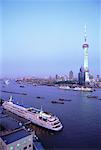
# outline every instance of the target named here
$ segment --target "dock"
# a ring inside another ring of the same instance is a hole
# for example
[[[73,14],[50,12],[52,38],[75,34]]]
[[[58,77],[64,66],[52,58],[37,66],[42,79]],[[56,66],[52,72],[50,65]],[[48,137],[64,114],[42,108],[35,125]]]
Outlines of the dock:
[[[24,125],[28,125],[32,123],[33,122],[29,121],[25,123],[24,124]]]

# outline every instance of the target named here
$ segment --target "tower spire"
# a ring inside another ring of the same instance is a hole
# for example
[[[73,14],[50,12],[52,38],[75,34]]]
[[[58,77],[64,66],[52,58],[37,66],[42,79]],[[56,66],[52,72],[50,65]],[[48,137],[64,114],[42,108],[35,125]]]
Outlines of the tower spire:
[[[85,23],[84,29],[84,33],[85,43],[87,40],[87,27]]]
[[[88,50],[89,46],[87,42],[87,29],[86,31],[87,28],[85,23],[84,30],[84,39],[85,41],[83,45],[84,53],[84,63],[85,77],[85,82],[89,82],[89,75],[88,62]]]

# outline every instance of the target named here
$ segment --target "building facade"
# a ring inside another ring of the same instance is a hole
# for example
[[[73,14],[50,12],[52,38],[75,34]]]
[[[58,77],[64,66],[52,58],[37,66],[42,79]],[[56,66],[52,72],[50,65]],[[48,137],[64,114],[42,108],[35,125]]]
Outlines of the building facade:
[[[85,72],[83,67],[81,67],[79,72],[78,75],[78,81],[79,85],[85,85]]]
[[[28,132],[23,129],[22,129],[15,131],[11,133],[0,137],[0,150],[33,150],[33,134],[32,134]]]
[[[72,69],[69,73],[69,80],[73,80],[74,78],[73,72]]]

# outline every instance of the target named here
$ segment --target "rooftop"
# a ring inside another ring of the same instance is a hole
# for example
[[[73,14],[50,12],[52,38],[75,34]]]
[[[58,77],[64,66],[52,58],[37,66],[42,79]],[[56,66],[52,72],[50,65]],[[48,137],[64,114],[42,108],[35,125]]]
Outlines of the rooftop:
[[[23,129],[19,129],[21,130],[16,130],[16,131],[11,133],[7,135],[1,136],[2,140],[7,144],[9,144],[18,140],[27,136],[31,135],[29,132]]]
[[[6,115],[0,115],[0,123],[5,129],[6,130],[13,130],[20,127],[17,121],[16,121],[12,118]]]

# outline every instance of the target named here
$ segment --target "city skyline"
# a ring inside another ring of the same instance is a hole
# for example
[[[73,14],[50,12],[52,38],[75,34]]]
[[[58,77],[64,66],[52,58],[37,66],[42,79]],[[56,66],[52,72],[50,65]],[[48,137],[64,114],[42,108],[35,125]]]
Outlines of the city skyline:
[[[0,54],[1,60],[0,64],[1,76],[15,77],[20,76],[29,76],[33,75],[38,76],[47,76],[51,75],[54,76],[57,74],[62,75],[67,74],[71,69],[76,76],[79,71],[79,67],[83,66],[84,52],[82,48],[84,41],[84,28],[85,22],[87,25],[87,41],[89,45],[89,51],[88,49],[89,57],[89,69],[90,73],[94,75],[101,74],[101,57],[100,53],[101,47],[100,42],[101,38],[100,34],[101,30],[100,23],[100,17],[101,13],[100,8],[101,8],[101,4],[99,0],[92,1],[87,0],[83,1],[78,0],[74,1],[36,1],[19,1],[15,0],[15,1],[8,0],[8,1],[5,0],[1,2],[2,14],[0,17],[0,30],[1,36],[0,38],[1,44]]]

